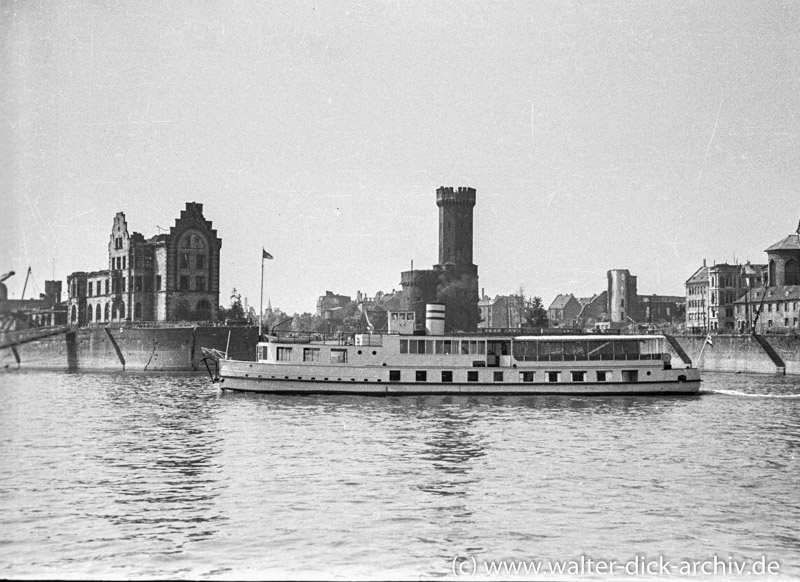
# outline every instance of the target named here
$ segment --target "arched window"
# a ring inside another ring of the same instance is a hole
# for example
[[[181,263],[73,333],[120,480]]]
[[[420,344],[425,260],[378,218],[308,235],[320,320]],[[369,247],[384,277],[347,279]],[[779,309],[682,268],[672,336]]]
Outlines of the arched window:
[[[195,310],[195,319],[201,321],[207,321],[212,319],[212,307],[207,299],[201,299],[197,304]]]
[[[776,285],[776,265],[774,260],[769,261],[768,284],[771,287]]]
[[[93,309],[91,305],[89,305],[87,309],[87,323],[91,323],[93,318]]]
[[[784,285],[800,285],[800,263],[793,259],[789,259],[785,264],[785,276]]]
[[[188,233],[183,237],[181,245],[182,248],[193,249],[205,249],[205,243],[202,236],[196,233]]]
[[[95,321],[98,322],[102,321],[102,312],[100,304],[99,303],[96,307],[96,314]]]
[[[110,304],[108,303],[106,303],[104,309],[104,320],[107,321],[109,320],[110,308]]]
[[[72,323],[77,323],[77,306],[73,305],[72,308],[71,319]]]

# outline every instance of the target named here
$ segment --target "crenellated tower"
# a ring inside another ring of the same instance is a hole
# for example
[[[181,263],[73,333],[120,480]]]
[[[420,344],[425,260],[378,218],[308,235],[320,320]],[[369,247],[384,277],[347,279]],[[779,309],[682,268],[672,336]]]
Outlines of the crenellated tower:
[[[439,208],[439,265],[444,268],[449,265],[460,266],[473,265],[473,209],[476,203],[476,192],[474,188],[462,187],[455,189],[451,187],[439,187],[437,191],[436,203]]]
[[[439,208],[439,263],[429,270],[414,270],[401,273],[401,284],[410,306],[416,312],[418,331],[424,330],[425,310],[427,303],[442,303],[446,306],[445,331],[475,331],[480,318],[480,311],[478,307],[478,268],[473,262],[473,209],[476,203],[476,192],[474,188],[464,187],[439,187],[436,193],[436,201]]]

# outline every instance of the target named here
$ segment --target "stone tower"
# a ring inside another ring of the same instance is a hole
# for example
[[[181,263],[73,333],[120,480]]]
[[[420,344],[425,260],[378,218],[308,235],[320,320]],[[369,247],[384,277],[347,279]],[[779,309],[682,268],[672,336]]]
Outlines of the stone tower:
[[[418,331],[424,331],[425,307],[427,303],[442,303],[446,305],[445,320],[445,331],[476,331],[480,318],[478,286],[478,268],[473,262],[473,209],[476,203],[476,192],[474,188],[464,187],[439,187],[437,191],[436,201],[439,208],[439,263],[429,270],[414,270],[401,273],[401,284],[410,306],[416,315]]]
[[[628,318],[635,319],[638,315],[638,309],[637,301],[638,297],[637,284],[637,277],[630,274],[629,270],[625,269],[616,269],[607,271],[608,287],[607,291],[608,311],[610,321],[615,322],[628,323]]]
[[[439,209],[439,265],[443,267],[451,265],[458,266],[473,266],[473,209],[476,203],[476,192],[474,188],[460,187],[456,190],[451,187],[439,187],[437,191],[437,205]]]

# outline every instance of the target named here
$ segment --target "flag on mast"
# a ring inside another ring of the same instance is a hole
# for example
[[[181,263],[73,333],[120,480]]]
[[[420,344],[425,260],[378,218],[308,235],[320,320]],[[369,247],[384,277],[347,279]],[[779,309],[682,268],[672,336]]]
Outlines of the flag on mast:
[[[711,334],[708,334],[706,339],[706,343],[709,345],[713,346],[713,343],[712,339]]]
[[[262,248],[262,259],[273,259],[273,256],[267,252],[267,251]]]

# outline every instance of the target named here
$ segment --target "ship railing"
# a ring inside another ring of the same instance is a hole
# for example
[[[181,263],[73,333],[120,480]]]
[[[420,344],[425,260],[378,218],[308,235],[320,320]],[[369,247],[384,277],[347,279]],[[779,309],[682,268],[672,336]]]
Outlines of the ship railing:
[[[356,345],[356,336],[361,335],[354,332],[336,332],[332,333],[308,331],[273,330],[265,335],[274,337],[276,342],[299,343],[320,343],[328,345],[339,345],[343,346],[350,345]]]
[[[638,361],[663,360],[663,353],[642,353],[640,354],[611,354],[589,355],[590,356],[575,354],[555,354],[532,356],[515,356],[516,361],[553,361],[557,362],[568,361]]]

